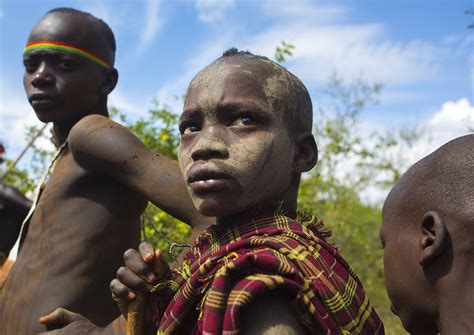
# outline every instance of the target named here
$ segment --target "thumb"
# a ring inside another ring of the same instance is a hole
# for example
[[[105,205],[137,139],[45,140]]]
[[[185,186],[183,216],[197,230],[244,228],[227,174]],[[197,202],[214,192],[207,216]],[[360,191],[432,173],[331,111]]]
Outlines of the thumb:
[[[155,272],[159,275],[163,275],[168,273],[170,270],[169,266],[166,262],[160,249],[155,249],[154,252],[154,268]]]
[[[40,317],[38,321],[42,324],[47,325],[54,325],[58,327],[63,327],[81,318],[81,315],[69,311],[63,308],[57,308],[52,312],[44,316]]]

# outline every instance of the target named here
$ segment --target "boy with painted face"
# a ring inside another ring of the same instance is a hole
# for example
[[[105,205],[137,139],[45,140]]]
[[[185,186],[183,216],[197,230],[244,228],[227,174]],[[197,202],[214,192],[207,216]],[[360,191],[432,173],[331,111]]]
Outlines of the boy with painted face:
[[[38,322],[39,317],[61,306],[83,314],[99,325],[107,324],[120,314],[109,294],[109,283],[121,261],[123,250],[137,246],[140,238],[140,216],[149,200],[183,221],[197,225],[209,221],[194,209],[179,171],[177,162],[150,151],[127,129],[108,119],[107,97],[116,85],[118,74],[114,67],[115,43],[113,33],[104,22],[87,13],[65,7],[48,12],[34,27],[29,35],[24,54],[24,87],[30,103],[41,122],[53,122],[54,134],[60,147],[23,227],[20,252],[0,294],[0,334],[31,334],[43,331],[47,328]],[[70,326],[64,333],[75,333]]]
[[[406,330],[413,334],[474,334],[474,139],[474,135],[468,135],[451,141],[413,165],[400,179],[389,193],[383,208],[383,220],[380,234],[384,252],[384,270],[387,291],[392,303],[392,311],[399,316]]]
[[[279,65],[265,58],[232,49],[197,74],[187,89],[184,110],[179,122],[181,136],[179,164],[195,207],[204,215],[217,217],[217,223],[200,234],[178,268],[166,273],[166,266],[149,244],[142,244],[139,251],[128,250],[125,256],[125,266],[118,270],[116,279],[111,283],[112,293],[124,314],[131,299],[140,291],[153,291],[147,296],[153,307],[146,324],[149,333],[200,334],[383,334],[383,326],[363,290],[359,280],[333,246],[324,241],[327,235],[315,218],[297,214],[297,196],[301,173],[310,170],[317,162],[317,148],[312,133],[312,105],[308,92],[299,79]]]

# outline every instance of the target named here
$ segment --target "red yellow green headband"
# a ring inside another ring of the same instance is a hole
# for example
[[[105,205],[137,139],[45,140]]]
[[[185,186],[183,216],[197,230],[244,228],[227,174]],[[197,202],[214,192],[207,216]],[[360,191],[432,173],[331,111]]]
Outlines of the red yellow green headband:
[[[99,57],[91,53],[73,45],[61,42],[51,41],[35,41],[27,44],[24,50],[24,54],[25,53],[36,50],[53,50],[62,52],[75,54],[84,57],[89,60],[104,68],[109,69],[111,68],[111,65]]]

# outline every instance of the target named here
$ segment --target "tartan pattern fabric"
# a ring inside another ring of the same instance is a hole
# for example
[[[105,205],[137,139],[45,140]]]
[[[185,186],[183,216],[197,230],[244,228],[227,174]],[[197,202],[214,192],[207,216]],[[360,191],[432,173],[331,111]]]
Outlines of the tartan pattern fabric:
[[[158,329],[157,334],[239,334],[241,323],[240,317],[242,309],[255,299],[259,299],[272,290],[285,293],[300,322],[313,334],[384,334],[383,325],[367,297],[358,278],[334,247],[324,240],[329,234],[315,218],[300,221],[281,215],[233,225],[218,225],[210,227],[197,238],[181,267],[173,271],[171,279],[158,285],[155,290],[158,312],[155,319]]]

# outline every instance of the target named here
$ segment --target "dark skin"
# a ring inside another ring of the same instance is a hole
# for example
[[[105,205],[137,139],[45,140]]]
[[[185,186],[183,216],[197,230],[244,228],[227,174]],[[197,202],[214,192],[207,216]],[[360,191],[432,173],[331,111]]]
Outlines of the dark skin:
[[[413,334],[474,334],[474,291],[471,286],[474,279],[474,228],[472,219],[474,211],[474,158],[471,151],[474,146],[474,135],[469,135],[453,140],[418,162],[403,175],[391,191],[384,205],[382,227],[380,232],[382,244],[384,248],[384,268],[387,291],[392,303],[392,310],[401,320],[406,330]]]
[[[107,118],[107,95],[114,89],[118,76],[116,69],[104,69],[82,57],[57,51],[42,50],[29,53],[24,58],[25,67],[24,86],[29,100],[39,119],[44,122],[53,122],[54,132],[58,143],[69,142],[58,160],[53,173],[47,183],[29,223],[27,234],[16,262],[1,292],[0,334],[33,334],[61,324],[57,319],[39,319],[59,306],[84,315],[98,325],[105,326],[120,314],[108,291],[109,283],[120,265],[123,252],[129,248],[136,248],[139,242],[140,216],[148,200],[180,219],[197,227],[208,225],[212,220],[199,214],[191,204],[176,161],[150,151],[128,130]],[[51,13],[40,20],[31,31],[28,41],[49,40],[70,43],[96,54],[113,64],[113,55],[94,19],[63,13]],[[65,334],[86,333],[86,323],[77,321],[60,331]]]
[[[262,60],[250,60],[240,57],[230,57],[215,62],[200,72],[190,85],[186,96],[184,110],[180,120],[181,142],[179,154],[179,163],[194,205],[203,214],[216,216],[218,225],[221,220],[237,219],[248,214],[256,204],[275,206],[283,200],[287,210],[296,209],[298,187],[301,172],[310,170],[317,162],[317,148],[310,131],[291,134],[282,109],[271,105],[269,96],[273,90],[272,79],[279,74]],[[130,249],[125,255],[125,266],[120,268],[111,284],[112,294],[125,316],[129,301],[133,300],[137,292],[145,292],[158,281],[158,276],[167,266],[149,243],[142,243],[138,251]],[[285,297],[277,294],[270,294],[263,299],[259,299],[248,306],[243,315],[242,334],[306,334],[305,329],[299,322]],[[148,318],[147,328],[150,335],[155,331]]]

